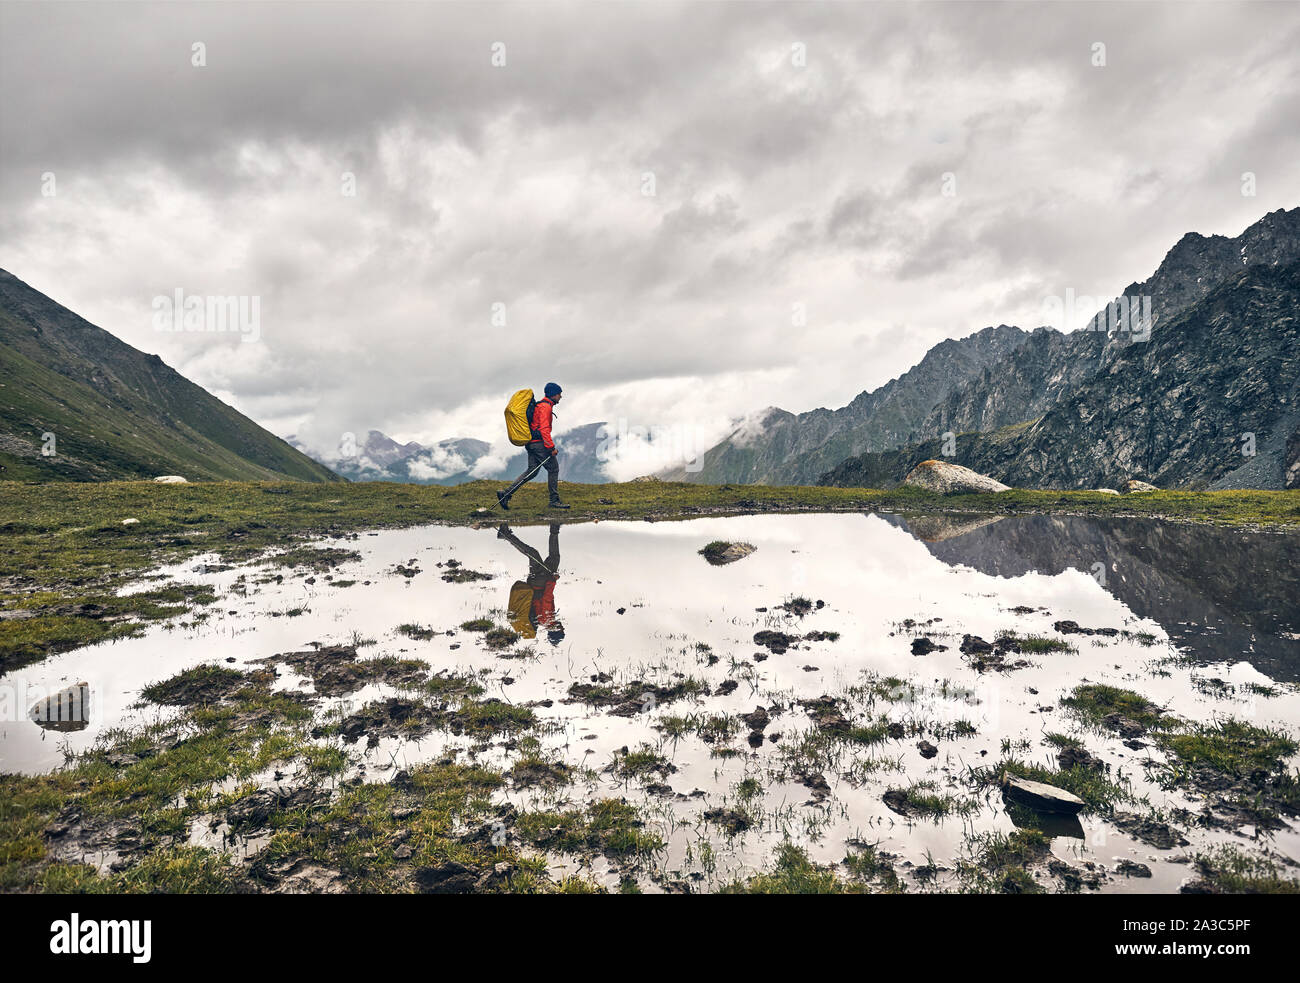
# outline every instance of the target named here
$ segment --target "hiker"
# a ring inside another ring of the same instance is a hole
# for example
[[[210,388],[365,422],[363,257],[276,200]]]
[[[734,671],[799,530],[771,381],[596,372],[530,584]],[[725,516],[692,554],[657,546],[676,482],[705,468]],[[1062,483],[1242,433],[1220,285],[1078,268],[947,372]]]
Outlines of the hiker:
[[[552,437],[553,408],[562,399],[562,389],[558,384],[551,382],[545,386],[543,399],[535,404],[530,420],[531,438],[525,446],[527,453],[527,466],[521,481],[535,468],[543,465],[547,472],[549,507],[555,509],[567,509],[571,507],[560,500],[558,490],[558,452]],[[501,508],[508,510],[511,493],[496,492]]]
[[[548,555],[544,560],[539,552],[518,538],[505,522],[500,525],[497,536],[506,540],[529,559],[529,572],[526,580],[516,582],[511,588],[508,605],[511,627],[525,638],[535,638],[539,625],[546,628],[548,641],[555,646],[565,637],[564,627],[555,614],[554,588],[558,579],[560,522],[550,524]]]

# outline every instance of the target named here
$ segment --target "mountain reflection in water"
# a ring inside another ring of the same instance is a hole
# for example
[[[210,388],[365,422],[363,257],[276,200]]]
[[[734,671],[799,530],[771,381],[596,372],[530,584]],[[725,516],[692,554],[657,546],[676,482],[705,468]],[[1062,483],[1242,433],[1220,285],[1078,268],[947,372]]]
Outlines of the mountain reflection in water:
[[[1072,568],[1095,575],[1101,585],[1137,615],[1160,623],[1174,644],[1199,663],[1246,661],[1272,678],[1285,681],[1300,681],[1300,535],[1267,533],[1153,520],[1047,516],[976,517],[953,515],[881,515],[884,520],[913,534],[937,558],[950,565],[964,565],[989,575],[1012,578],[1032,572],[1055,575]]]

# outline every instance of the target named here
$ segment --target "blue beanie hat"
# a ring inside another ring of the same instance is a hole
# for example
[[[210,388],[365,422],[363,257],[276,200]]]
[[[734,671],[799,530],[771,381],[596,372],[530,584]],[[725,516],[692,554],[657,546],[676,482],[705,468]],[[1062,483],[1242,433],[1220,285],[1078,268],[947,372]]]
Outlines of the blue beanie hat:
[[[545,397],[553,397],[562,393],[561,387],[557,383],[551,382],[546,384],[544,391]]]

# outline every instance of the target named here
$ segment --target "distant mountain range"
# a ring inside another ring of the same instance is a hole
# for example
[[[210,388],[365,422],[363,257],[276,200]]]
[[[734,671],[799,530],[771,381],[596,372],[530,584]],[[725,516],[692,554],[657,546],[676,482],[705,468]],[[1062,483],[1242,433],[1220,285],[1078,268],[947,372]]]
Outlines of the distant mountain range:
[[[914,368],[843,407],[796,414],[774,407],[753,411],[702,457],[700,470],[673,468],[659,477],[707,483],[821,484],[890,487],[926,458],[946,458],[1016,487],[1111,488],[1132,477],[1170,488],[1300,488],[1300,208],[1270,212],[1235,238],[1186,234],[1147,280],[1130,284],[1120,297],[1137,306],[1133,331],[1107,331],[1107,307],[1092,317],[1091,328],[1070,332],[999,325],[935,345]],[[281,440],[151,356],[122,342],[0,269],[0,480],[98,480],[178,474],[190,479],[266,479],[390,481],[442,484],[522,474],[526,455],[471,438],[400,443],[373,429],[355,447],[311,455],[295,439]],[[605,482],[606,424],[591,423],[557,432],[564,481]]]
[[[679,467],[660,474],[665,479],[709,483],[815,484],[820,475],[852,455],[895,447],[909,438],[932,408],[954,388],[977,377],[988,365],[1001,361],[1029,340],[1030,334],[1016,327],[1002,326],[986,328],[961,340],[946,339],[933,347],[913,369],[873,391],[862,393],[843,409],[831,410],[821,408],[797,415],[774,407],[758,412],[743,422],[726,439],[703,454],[698,472],[690,473]]]
[[[1153,331],[1149,342],[1129,344],[1107,354],[1104,367],[1063,395],[1039,418],[990,431],[957,435],[950,460],[1016,487],[1115,488],[1132,476],[1165,488],[1282,488],[1300,485],[1300,261],[1283,266],[1251,266],[1221,281],[1210,294]],[[891,487],[920,461],[943,456],[943,439],[935,438],[887,452],[861,455],[844,462],[822,477],[822,485]]]
[[[1184,235],[1148,281],[1130,285],[1125,296],[1151,296],[1153,317],[1148,340],[1138,341],[1087,330],[1067,334],[1046,330],[937,404],[907,445],[846,460],[819,478],[820,484],[889,487],[901,480],[916,462],[944,455],[943,431],[956,434],[951,460],[1014,486],[1072,488],[1113,487],[1131,476],[1170,488],[1300,488],[1300,209],[1269,213],[1235,239]]]
[[[497,463],[491,443],[472,438],[449,438],[427,446],[415,441],[399,443],[378,430],[371,430],[353,447],[340,446],[336,454],[313,454],[293,436],[285,438],[288,442],[338,473],[354,481],[385,481],[424,484],[452,485],[472,480],[512,478],[524,473],[527,454],[521,449],[512,452],[504,465]],[[555,439],[561,455],[561,480],[579,483],[603,483],[608,481],[600,456],[603,422],[597,422],[557,432]]]
[[[935,346],[913,369],[876,390],[862,393],[844,408],[796,414],[773,408],[755,412],[722,442],[704,454],[702,469],[691,475],[678,468],[661,474],[666,478],[714,483],[767,483],[893,486],[920,460],[943,456],[1015,486],[1075,488],[1114,484],[1134,476],[1168,487],[1297,487],[1300,483],[1295,348],[1297,306],[1289,270],[1300,257],[1299,208],[1271,212],[1235,238],[1188,233],[1172,248],[1154,274],[1121,293],[1136,309],[1129,331],[1107,332],[1107,307],[1096,313],[1087,329],[1066,333],[1042,326],[1030,332],[1004,325]],[[1150,317],[1140,322],[1141,298],[1148,298]]]
[[[78,480],[140,479],[175,474],[191,479],[338,481],[342,479],[165,365],[158,356],[145,354],[90,323],[6,271],[0,270],[0,480]]]

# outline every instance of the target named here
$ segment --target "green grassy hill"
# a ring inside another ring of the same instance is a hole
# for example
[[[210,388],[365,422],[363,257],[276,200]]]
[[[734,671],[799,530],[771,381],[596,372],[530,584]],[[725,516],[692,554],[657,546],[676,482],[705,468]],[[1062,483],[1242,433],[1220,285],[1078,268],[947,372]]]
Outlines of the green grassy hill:
[[[0,270],[0,478],[11,480],[55,480],[88,481],[149,478],[174,473],[190,479],[338,481],[344,480],[165,365],[158,356],[145,354],[96,327],[7,272]],[[42,456],[43,433],[55,434],[56,455]]]

